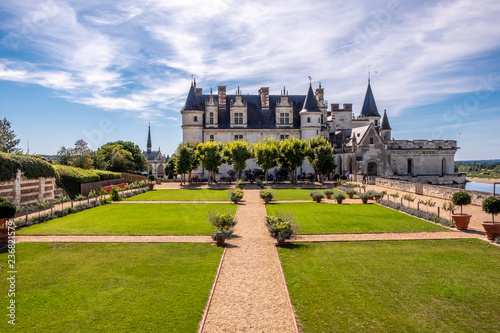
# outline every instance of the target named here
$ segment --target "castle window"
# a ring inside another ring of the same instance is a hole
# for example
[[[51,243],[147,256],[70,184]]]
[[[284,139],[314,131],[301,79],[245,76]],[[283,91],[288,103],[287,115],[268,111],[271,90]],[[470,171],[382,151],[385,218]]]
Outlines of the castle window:
[[[311,118],[309,117],[307,117],[307,123],[310,123],[311,122]]]
[[[287,113],[280,113],[280,124],[283,125],[288,125],[289,123],[289,114]]]
[[[243,124],[243,113],[235,113],[234,125],[235,124]]]
[[[234,135],[234,140],[243,140],[243,135]]]
[[[378,120],[375,120],[374,122],[375,126],[378,126]]]
[[[284,134],[286,135],[280,135],[280,140],[284,140],[288,138],[290,136],[288,135]]]
[[[374,142],[373,138],[370,138],[369,142],[370,144],[374,144]]]
[[[214,140],[214,135],[210,135],[210,141],[213,142]]]
[[[209,116],[210,114],[209,120],[209,124],[214,124],[214,113],[212,112],[210,112]]]
[[[195,115],[193,121],[196,122],[198,122],[198,117],[196,116]]]
[[[321,123],[321,119],[319,117],[318,119],[318,123]]]

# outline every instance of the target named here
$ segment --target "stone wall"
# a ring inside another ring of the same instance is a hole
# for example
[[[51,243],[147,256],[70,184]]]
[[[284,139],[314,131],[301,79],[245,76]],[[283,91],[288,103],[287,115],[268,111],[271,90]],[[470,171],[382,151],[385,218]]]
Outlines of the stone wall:
[[[18,170],[16,178],[10,181],[0,182],[0,196],[5,198],[16,205],[26,205],[33,204],[40,200],[47,201],[54,201],[55,182],[55,178],[49,178],[29,179],[23,176],[20,170]]]
[[[471,194],[472,204],[480,206],[486,198],[492,195],[492,193],[476,191],[466,190],[458,188],[436,185],[425,184],[392,179],[377,177],[371,177],[370,182],[375,185],[408,192],[418,194],[444,199],[450,200],[455,192],[464,191]]]

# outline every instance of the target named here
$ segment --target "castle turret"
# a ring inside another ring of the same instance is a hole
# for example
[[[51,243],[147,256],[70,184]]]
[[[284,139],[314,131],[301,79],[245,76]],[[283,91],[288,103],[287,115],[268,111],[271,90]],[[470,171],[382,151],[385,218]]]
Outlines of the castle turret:
[[[312,137],[320,135],[321,125],[321,119],[322,113],[320,109],[315,95],[312,89],[311,83],[308,92],[304,101],[303,109],[299,112],[301,119],[301,139],[308,139]]]
[[[150,124],[149,122],[148,131],[147,148],[147,154],[149,155],[151,153],[152,147],[151,133],[150,128]]]
[[[190,142],[203,142],[203,125],[204,105],[197,96],[196,89],[196,81],[193,81],[190,88],[185,104],[181,111],[182,119],[183,139],[183,143]]]
[[[370,84],[370,80],[368,80],[368,85],[364,100],[362,109],[358,119],[368,119],[370,123],[374,125],[375,128],[378,128],[380,125],[380,120],[381,116],[378,112],[377,108]]]
[[[384,110],[384,114],[380,128],[379,132],[381,137],[384,142],[391,140],[391,137],[392,129],[390,126],[386,110]]]

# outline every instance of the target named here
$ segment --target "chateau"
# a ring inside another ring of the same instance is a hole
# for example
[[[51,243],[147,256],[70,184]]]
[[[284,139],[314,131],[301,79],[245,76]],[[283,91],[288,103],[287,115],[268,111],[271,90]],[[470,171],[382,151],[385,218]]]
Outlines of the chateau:
[[[164,178],[165,174],[165,167],[166,159],[161,152],[159,147],[158,151],[152,151],[152,144],[150,126],[148,126],[147,150],[143,152],[144,157],[145,155],[147,160],[151,167],[151,172],[155,178]]]
[[[458,148],[455,140],[394,140],[388,116],[385,110],[382,118],[378,111],[369,80],[362,108],[358,116],[354,116],[352,104],[331,104],[329,110],[321,83],[314,93],[311,83],[306,95],[289,95],[284,87],[279,95],[270,95],[268,87],[262,87],[256,95],[243,95],[239,86],[234,95],[226,94],[226,86],[219,86],[217,93],[203,94],[202,89],[196,87],[195,79],[191,85],[185,104],[181,111],[182,117],[183,143],[193,141],[198,142],[215,141],[223,143],[232,140],[244,140],[255,143],[266,137],[282,140],[290,136],[306,139],[316,136],[322,136],[330,142],[334,149],[337,168],[336,172],[343,174],[347,172],[355,176],[365,174],[433,184],[450,184],[465,183],[465,177],[454,174],[454,157]],[[300,172],[311,173],[312,169],[305,160]],[[220,169],[220,173],[226,173],[231,168],[224,164]],[[253,161],[249,161],[247,169],[258,168]]]

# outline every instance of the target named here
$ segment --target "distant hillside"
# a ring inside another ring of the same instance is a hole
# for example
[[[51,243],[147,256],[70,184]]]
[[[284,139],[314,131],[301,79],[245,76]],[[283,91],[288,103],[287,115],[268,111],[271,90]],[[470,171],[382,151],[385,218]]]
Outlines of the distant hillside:
[[[496,159],[497,160],[489,160],[467,161],[459,161],[455,162],[455,172],[466,173],[468,177],[491,178],[497,179],[500,178],[500,160]]]
[[[491,159],[489,160],[469,160],[459,161],[455,161],[455,163],[462,163],[466,164],[479,163],[499,163],[500,161],[500,159]]]

